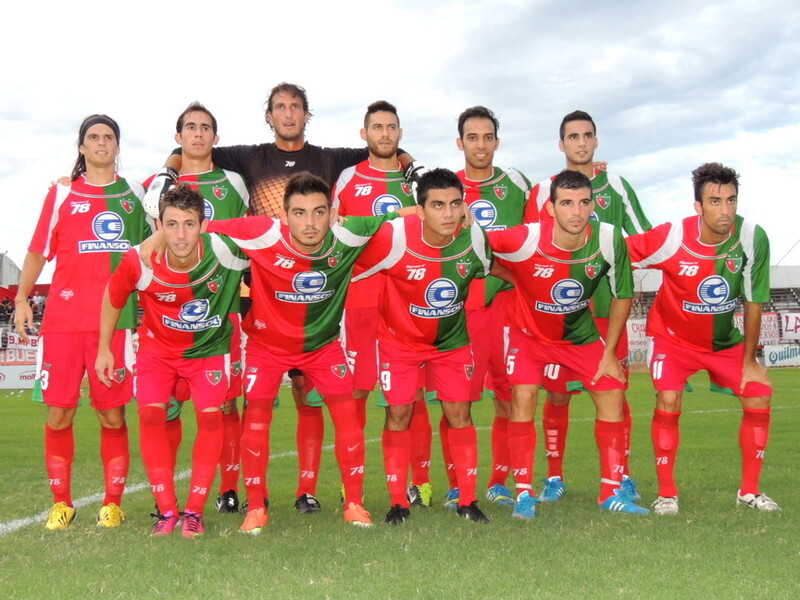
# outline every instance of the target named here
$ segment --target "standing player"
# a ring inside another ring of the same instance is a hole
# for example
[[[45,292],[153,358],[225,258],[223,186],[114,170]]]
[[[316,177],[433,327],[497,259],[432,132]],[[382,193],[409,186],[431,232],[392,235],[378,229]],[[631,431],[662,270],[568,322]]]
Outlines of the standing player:
[[[228,240],[204,233],[208,222],[204,217],[206,202],[201,194],[184,184],[169,190],[162,198],[158,227],[166,241],[165,259],[151,269],[143,266],[135,249],[130,249],[109,281],[102,308],[100,338],[96,369],[100,381],[109,386],[116,366],[110,346],[112,334],[124,305],[135,291],[144,310],[144,321],[140,332],[136,371],[136,391],[139,410],[141,453],[158,506],[158,519],[152,535],[166,535],[172,532],[180,519],[174,484],[175,463],[167,429],[167,404],[179,377],[186,380],[195,403],[198,429],[194,446],[190,490],[182,517],[184,537],[192,538],[204,534],[202,514],[223,448],[223,424],[222,407],[228,397],[231,341],[238,322],[239,286],[242,272],[250,264],[239,249]]]
[[[489,239],[497,261],[512,271],[515,288],[509,306],[510,331],[506,357],[507,371],[512,389],[511,414],[508,430],[510,454],[518,495],[512,516],[525,519],[535,518],[538,500],[532,491],[533,459],[536,443],[534,420],[539,388],[546,370],[566,370],[565,381],[578,381],[588,390],[596,406],[595,436],[600,456],[601,483],[597,506],[609,511],[647,514],[647,509],[641,507],[620,488],[624,456],[623,400],[626,376],[615,353],[630,310],[633,284],[628,253],[620,230],[607,224],[590,223],[593,207],[591,182],[584,174],[565,170],[553,180],[546,209],[551,218],[503,231],[489,232]],[[608,332],[604,339],[600,336],[589,307],[591,299],[604,277],[608,277],[612,292]]]
[[[335,426],[335,450],[345,489],[344,521],[360,526],[370,527],[371,520],[362,503],[365,452],[363,431],[358,420],[352,378],[339,337],[346,292],[353,264],[369,239],[392,214],[381,217],[351,217],[344,226],[331,227],[336,213],[330,207],[330,189],[322,179],[307,173],[301,173],[288,180],[284,204],[285,214],[280,220],[261,216],[209,223],[209,230],[227,234],[252,260],[253,305],[242,324],[247,336],[247,359],[245,395],[248,403],[244,419],[242,442],[242,463],[249,510],[241,529],[245,533],[259,533],[268,521],[264,496],[269,450],[269,427],[272,417],[273,401],[284,373],[293,368],[301,369],[324,398]]]
[[[361,136],[367,143],[370,155],[368,159],[342,172],[333,191],[333,205],[340,216],[379,216],[414,204],[413,194],[398,163],[397,150],[402,134],[396,108],[388,102],[376,101],[367,108]],[[345,305],[345,345],[349,362],[354,372],[355,392],[362,429],[366,421],[366,405],[369,394],[374,388],[377,381],[377,330],[379,319],[379,300],[384,280],[382,274],[350,284]],[[411,469],[412,477],[408,492],[413,506],[430,507],[432,492],[429,476],[432,431],[427,409],[420,389],[418,403],[413,413],[410,429],[412,437]]]
[[[248,209],[249,195],[241,175],[215,166],[212,161],[212,151],[218,140],[216,119],[208,109],[198,102],[193,102],[183,111],[177,120],[175,139],[182,147],[182,160],[177,181],[197,190],[204,198],[204,218],[209,220],[237,218],[244,215]],[[234,330],[231,349],[230,389],[223,413],[223,450],[220,462],[220,486],[216,504],[218,511],[225,513],[237,513],[239,508],[238,488],[240,457],[241,422],[235,399],[241,394],[241,335],[239,323],[239,300],[233,308]],[[174,454],[177,454],[181,436],[180,403],[171,403],[168,413],[168,430]],[[185,381],[180,380],[177,394],[181,401],[188,399]],[[149,189],[154,176],[144,183]],[[158,216],[159,206],[153,216]]]
[[[681,413],[683,389],[688,377],[703,368],[708,371],[713,389],[738,396],[743,408],[739,439],[742,455],[742,475],[737,504],[765,511],[779,510],[778,504],[759,490],[759,479],[769,434],[772,387],[765,368],[756,359],[763,302],[769,301],[769,241],[763,229],[738,215],[738,173],[718,163],[706,163],[693,171],[696,216],[689,217],[680,222],[663,224],[648,232],[628,238],[633,267],[662,270],[663,282],[647,320],[647,335],[654,339],[649,358],[650,373],[658,395],[651,428],[660,493],[653,505],[654,513],[664,515],[678,513],[678,490],[675,484],[674,470],[679,441],[679,418]],[[734,325],[735,302],[740,295],[744,300],[744,336]]]
[[[275,135],[274,143],[214,148],[213,161],[219,167],[241,173],[248,183],[250,194],[250,212],[254,215],[263,215],[276,218],[281,216],[286,183],[293,174],[306,171],[320,177],[331,187],[343,169],[367,159],[369,155],[367,148],[324,148],[307,143],[305,139],[305,129],[311,115],[305,89],[297,85],[284,82],[272,88],[266,103],[265,119]],[[305,385],[300,372],[294,369],[290,374],[292,378],[293,393],[298,412],[297,437],[299,468],[296,508],[300,513],[313,513],[320,511],[320,504],[315,496],[324,432],[324,421],[318,397],[307,398]],[[181,155],[173,154],[167,161],[168,168],[163,170],[152,189],[156,204],[165,178],[170,178],[181,165]],[[406,172],[411,178],[419,167],[411,162],[411,157],[400,150],[399,162],[406,166]]]
[[[96,114],[86,118],[80,126],[78,142],[79,154],[72,171],[70,185],[53,185],[47,196],[22,269],[16,303],[15,325],[19,334],[26,339],[25,326],[33,327],[33,317],[27,298],[46,261],[56,259],[56,266],[39,344],[37,383],[47,409],[45,432],[45,460],[54,503],[45,526],[50,530],[65,529],[75,518],[71,492],[71,470],[74,454],[73,421],[80,397],[81,379],[88,374],[91,401],[101,424],[101,456],[104,468],[106,493],[96,521],[100,527],[117,527],[125,520],[120,505],[129,464],[128,434],[124,407],[132,396],[130,370],[132,353],[130,330],[136,326],[135,300],[127,304],[111,344],[118,368],[114,373],[111,387],[103,386],[95,375],[93,366],[97,351],[100,307],[104,286],[125,252],[144,238],[148,231],[140,201],[144,190],[139,184],[130,184],[116,173],[120,134],[118,124],[108,116]]]
[[[476,501],[477,456],[477,434],[470,415],[469,391],[474,367],[467,329],[464,306],[471,279],[488,275],[492,262],[485,235],[477,223],[466,229],[460,229],[465,210],[461,182],[454,173],[445,169],[434,169],[421,177],[417,193],[417,214],[394,220],[383,227],[373,239],[359,261],[367,269],[359,278],[379,272],[386,273],[385,287],[381,299],[381,318],[378,330],[381,386],[388,404],[383,435],[384,464],[391,502],[385,521],[398,526],[410,515],[406,486],[411,449],[411,438],[408,430],[415,407],[415,397],[423,371],[429,388],[437,390],[448,425],[448,440],[460,493],[458,514],[474,522],[489,523]]]
[[[492,427],[492,470],[486,493],[487,500],[512,507],[515,503],[505,483],[510,471],[507,436],[511,395],[503,358],[504,328],[507,324],[506,305],[512,286],[496,277],[491,276],[484,279],[474,279],[470,285],[470,293],[466,302],[467,324],[470,340],[482,342],[472,345],[475,367],[470,394],[470,401],[480,400],[485,385],[492,393],[495,409],[495,416]],[[505,170],[493,165],[494,154],[500,143],[498,136],[499,121],[491,110],[482,106],[474,106],[459,114],[457,147],[464,152],[465,168],[457,173],[464,187],[464,198],[476,220],[487,231],[502,230],[522,223],[531,192],[531,183],[523,174],[513,168]],[[442,439],[451,483],[446,505],[455,506],[458,502],[458,495],[447,455],[446,419],[441,422]],[[538,221],[535,203],[531,201],[527,217],[532,221]]]
[[[593,160],[598,144],[595,124],[590,115],[582,111],[574,111],[563,118],[559,131],[559,148],[566,156],[566,169],[580,172],[591,179],[594,204],[593,219],[619,227],[629,236],[650,229],[650,225],[630,184],[623,178],[598,169]],[[566,491],[563,470],[563,464],[569,421],[569,404],[571,395],[563,378],[555,379],[546,376],[542,386],[549,391],[543,409],[543,424],[548,465],[548,473],[540,499],[545,502],[557,501]],[[603,280],[592,299],[592,312],[601,335],[606,336],[612,294],[607,280]],[[625,451],[623,487],[632,498],[639,499],[635,483],[629,476],[628,466],[632,424],[629,404],[625,398],[623,406],[625,429]],[[548,213],[543,208],[548,200],[552,178],[538,184],[534,190],[535,201],[542,219],[548,218]],[[618,356],[627,372],[628,348],[627,330],[624,328],[618,348]],[[564,373],[553,367],[547,373]]]

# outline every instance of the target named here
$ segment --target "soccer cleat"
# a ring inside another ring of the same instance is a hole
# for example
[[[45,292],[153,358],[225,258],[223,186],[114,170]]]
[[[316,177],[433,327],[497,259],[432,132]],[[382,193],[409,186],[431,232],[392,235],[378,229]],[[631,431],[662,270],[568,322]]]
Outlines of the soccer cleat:
[[[217,496],[216,503],[216,507],[219,513],[224,514],[233,514],[239,512],[239,500],[237,492],[234,490],[229,490]]]
[[[57,502],[51,509],[45,525],[46,529],[53,531],[56,530],[66,529],[76,516],[76,512],[74,508],[69,506],[64,502]]]
[[[157,521],[151,533],[151,536],[164,536],[172,533],[180,522],[179,516],[172,514],[170,510],[166,515],[156,513],[150,514],[157,519]]]
[[[184,538],[194,538],[204,535],[204,530],[203,523],[201,514],[186,511],[182,515],[182,534]]]
[[[247,534],[256,535],[260,534],[263,527],[265,527],[268,523],[268,514],[266,508],[258,508],[260,509],[249,510],[243,523],[239,528],[240,532]]]
[[[677,515],[679,511],[678,497],[668,497],[658,496],[652,504],[654,514],[659,515]]]
[[[457,487],[451,489],[446,493],[445,498],[444,507],[454,511],[458,508],[459,500],[459,491]]]
[[[486,490],[486,498],[490,501],[505,506],[514,506],[515,502],[511,496],[510,490],[505,486],[501,484],[495,484]]]
[[[737,490],[737,505],[747,506],[747,507],[763,511],[776,511],[780,510],[779,505],[773,500],[765,494],[745,494],[743,495]]]
[[[542,502],[554,502],[563,497],[566,491],[565,483],[562,480],[560,476],[552,476],[541,481],[544,483],[544,488],[538,499]]]
[[[97,526],[110,528],[119,526],[125,521],[125,514],[119,506],[113,503],[108,503],[110,504],[102,506],[97,516]]]
[[[315,496],[306,493],[298,497],[294,505],[295,509],[301,514],[317,513],[321,511],[321,505]]]
[[[469,505],[457,507],[457,514],[462,517],[472,522],[484,524],[490,523],[490,518],[484,514],[477,504],[477,501],[474,501]]]
[[[249,511],[249,506],[248,501],[246,498],[241,504],[241,505],[238,512],[241,514],[245,514],[246,515]],[[268,510],[269,506],[269,499],[265,497],[264,500],[264,505]]]
[[[598,507],[609,512],[618,512],[632,514],[649,514],[649,510],[636,504],[621,488],[614,490],[613,495],[608,497],[602,504],[598,504]]]
[[[432,492],[432,488],[430,483],[424,483],[419,485],[413,484],[408,487],[407,496],[411,507],[418,508],[431,508]]]
[[[532,519],[536,517],[536,506],[540,501],[538,498],[527,491],[525,491],[519,494],[511,516],[515,518],[526,519]]]
[[[631,500],[636,501],[640,500],[641,496],[638,491],[637,486],[633,479],[627,475],[623,475],[621,484],[621,488],[628,496]]]
[[[389,510],[384,520],[386,523],[394,525],[401,525],[410,515],[410,509],[403,507],[399,504],[395,504]]]
[[[372,526],[372,523],[369,512],[362,505],[350,502],[347,506],[344,512],[344,519],[346,523],[349,523],[359,527],[367,528]]]

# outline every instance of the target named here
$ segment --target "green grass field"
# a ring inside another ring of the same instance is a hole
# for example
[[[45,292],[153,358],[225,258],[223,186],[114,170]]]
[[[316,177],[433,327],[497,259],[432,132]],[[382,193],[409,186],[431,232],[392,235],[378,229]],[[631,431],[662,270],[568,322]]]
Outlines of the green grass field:
[[[346,526],[342,521],[336,465],[331,448],[325,450],[318,495],[323,507],[322,514],[301,516],[292,509],[296,479],[294,444],[295,411],[286,397],[273,422],[270,475],[271,523],[260,537],[239,535],[240,515],[220,515],[208,507],[204,539],[150,539],[152,502],[139,455],[135,409],[129,411],[133,459],[124,506],[128,520],[117,530],[104,530],[94,526],[102,485],[97,422],[92,410],[83,406],[76,420],[77,453],[73,474],[73,497],[84,500],[74,524],[64,532],[46,532],[42,523],[51,503],[42,457],[44,407],[30,402],[30,393],[0,392],[0,598],[182,598],[381,599],[428,598],[439,600],[482,598],[800,598],[800,478],[795,467],[800,419],[800,371],[771,370],[775,391],[772,428],[761,488],[783,506],[781,513],[765,514],[734,506],[740,471],[737,435],[741,412],[737,400],[708,392],[705,374],[692,380],[696,392],[685,397],[677,475],[682,494],[679,517],[633,516],[603,513],[595,507],[599,468],[593,434],[593,410],[586,395],[574,399],[566,462],[568,494],[561,502],[541,507],[538,518],[528,523],[509,518],[510,509],[480,502],[493,521],[487,527],[466,522],[440,505],[446,486],[438,440],[435,435],[432,473],[436,504],[430,511],[415,511],[405,526],[394,528],[380,522],[388,507],[379,440],[383,409],[369,407],[366,503],[377,525],[367,530]],[[654,398],[647,375],[636,374],[629,394],[634,417],[632,470],[648,506],[657,493],[649,431]],[[488,476],[491,403],[484,401],[473,407],[480,438],[480,488]],[[180,469],[187,470],[192,433],[191,410],[187,410]],[[546,468],[541,447],[536,457],[537,483]],[[179,497],[184,498],[189,479],[179,481]],[[432,419],[438,423],[438,408],[432,407]],[[330,424],[325,436],[332,441]]]

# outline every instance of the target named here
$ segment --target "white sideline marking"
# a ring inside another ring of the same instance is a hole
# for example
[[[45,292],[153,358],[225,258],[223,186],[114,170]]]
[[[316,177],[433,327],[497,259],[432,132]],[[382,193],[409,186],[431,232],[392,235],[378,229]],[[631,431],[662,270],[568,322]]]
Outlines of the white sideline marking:
[[[14,520],[0,524],[0,537],[17,531],[25,527],[38,522],[45,522],[49,514],[49,510],[32,516]],[[105,493],[98,493],[74,500],[73,504],[74,508],[81,508],[95,502],[101,501]],[[717,413],[738,412],[742,408],[733,408],[729,409],[720,409],[685,411],[681,414],[710,414]],[[126,486],[125,495],[135,493],[149,488],[148,481]],[[270,455],[270,460],[297,456],[297,451],[289,451]],[[192,470],[188,469],[175,474],[174,480],[178,481],[189,478]],[[595,421],[594,417],[571,419],[571,422]],[[381,441],[381,437],[365,440],[365,443],[372,443]],[[798,407],[780,407],[772,406],[773,410],[778,410]],[[323,450],[334,450],[334,445],[323,446]],[[636,415],[637,419],[649,416],[653,413],[647,413],[642,415]],[[489,427],[477,427],[478,431],[491,429]],[[432,436],[438,436],[438,432],[434,430]]]

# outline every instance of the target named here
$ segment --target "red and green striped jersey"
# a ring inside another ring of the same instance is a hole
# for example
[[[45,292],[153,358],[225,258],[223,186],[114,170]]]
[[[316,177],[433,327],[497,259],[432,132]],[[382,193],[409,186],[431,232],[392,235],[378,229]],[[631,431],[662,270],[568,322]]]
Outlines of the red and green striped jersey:
[[[464,187],[464,199],[478,224],[486,231],[502,230],[523,223],[532,190],[531,182],[521,173],[515,169],[504,170],[496,166],[491,177],[482,181],[477,181],[467,178],[465,169],[456,173]],[[494,276],[490,276],[483,279],[473,279],[467,303],[467,309],[480,308],[491,304],[498,291],[512,289],[512,285]],[[529,222],[537,222],[538,218],[529,218]],[[534,210],[536,204],[531,200]]]
[[[358,262],[356,280],[380,272],[386,273],[386,283],[380,302],[381,320],[378,330],[378,338],[388,340],[415,351],[425,351],[434,348],[439,351],[449,351],[469,344],[464,307],[470,283],[475,277],[485,277],[491,268],[492,255],[484,232],[476,222],[469,229],[462,229],[451,243],[443,247],[432,247],[422,239],[423,222],[417,215],[411,215],[387,224],[375,235]]]
[[[294,354],[314,351],[338,339],[346,294],[353,265],[368,241],[385,221],[397,215],[390,213],[382,217],[351,217],[342,225],[336,225],[328,232],[321,248],[311,256],[297,250],[292,243],[289,229],[277,219],[261,216],[210,222],[207,230],[228,235],[250,258],[252,275],[251,294],[253,304],[241,326],[251,340],[274,351],[285,354]]]
[[[633,294],[633,282],[628,251],[620,229],[607,224],[591,223],[588,227],[586,244],[575,251],[565,251],[553,243],[553,218],[538,224],[524,224],[505,231],[489,232],[489,240],[497,261],[512,272],[515,285],[508,307],[508,314],[511,324],[547,344],[582,345],[594,342],[600,337],[590,310],[590,301],[604,277],[608,278],[615,298],[631,298]]]
[[[199,192],[205,198],[205,206],[204,217],[209,220],[217,220],[237,218],[245,215],[249,206],[249,194],[244,180],[240,174],[219,168],[201,173],[179,175],[178,182],[187,184],[193,189]],[[155,174],[144,182],[145,189],[149,187]]]
[[[113,306],[120,307],[137,289],[140,304],[144,310],[143,323],[139,330],[139,347],[142,352],[152,352],[161,356],[192,359],[223,355],[230,351],[233,326],[229,314],[238,312],[239,286],[242,271],[250,265],[242,251],[223,236],[201,234],[198,246],[200,261],[190,272],[173,271],[169,266],[169,257],[165,256],[161,264],[154,262],[151,270],[141,262],[137,248],[128,252],[109,281],[109,297]]]
[[[152,231],[141,204],[144,189],[138,184],[130,184],[122,177],[107,185],[92,185],[81,176],[69,185],[56,185],[51,188],[46,198],[29,248],[30,252],[43,255],[49,260],[56,259],[56,265],[42,327],[42,333],[60,332],[97,331],[103,294],[108,279],[129,249],[149,236]],[[136,328],[136,299],[131,297],[122,314],[117,328]]]
[[[380,216],[415,204],[410,185],[406,182],[402,171],[384,171],[372,167],[368,159],[358,164],[343,170],[333,190],[333,205],[341,216]],[[351,283],[344,306],[348,309],[377,307],[383,284],[382,275]]]
[[[595,170],[592,179],[592,194],[595,205],[593,219],[621,228],[626,235],[634,235],[648,230],[652,227],[643,210],[635,192],[626,179],[603,171]],[[592,298],[592,310],[595,317],[608,318],[612,294],[608,282],[604,282]],[[550,185],[555,176],[536,184],[532,195],[536,200],[541,220],[551,219],[544,206],[550,197]]]
[[[764,303],[770,299],[769,264],[769,242],[766,234],[760,226],[749,223],[737,214],[732,232],[726,241],[718,245],[707,245],[699,241],[700,216],[689,217],[680,222],[663,224],[645,233],[627,238],[633,267],[657,269],[663,272],[663,282],[648,316],[646,335],[669,338],[701,351],[717,351],[731,347],[743,341],[742,335],[734,325],[735,300],[741,295],[746,302]]]

